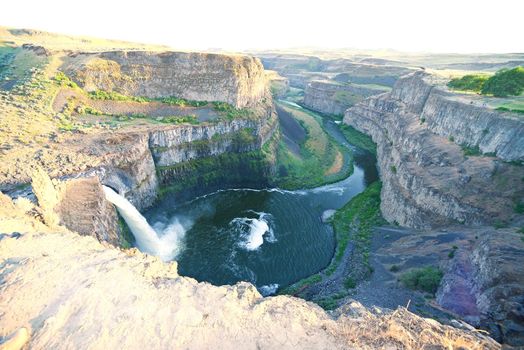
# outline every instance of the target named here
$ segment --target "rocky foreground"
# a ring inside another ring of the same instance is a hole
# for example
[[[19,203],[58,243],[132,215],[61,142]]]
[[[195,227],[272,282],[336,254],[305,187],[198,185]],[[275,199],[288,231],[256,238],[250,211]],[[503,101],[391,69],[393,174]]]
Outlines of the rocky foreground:
[[[342,307],[336,316],[327,314],[318,306],[300,299],[286,296],[263,298],[253,286],[247,283],[218,287],[178,275],[176,263],[165,264],[158,259],[141,253],[134,249],[125,251],[105,246],[93,238],[72,233],[29,232],[21,234],[2,235],[0,241],[0,274],[2,282],[0,297],[0,335],[6,339],[23,327],[29,330],[29,344],[31,349],[99,349],[103,348],[150,349],[173,348],[212,349],[417,349],[424,348],[441,349],[456,348],[479,349],[499,349],[498,344],[472,328],[459,329],[442,325],[433,320],[421,318],[402,308],[395,311],[379,310],[369,311],[355,302]]]

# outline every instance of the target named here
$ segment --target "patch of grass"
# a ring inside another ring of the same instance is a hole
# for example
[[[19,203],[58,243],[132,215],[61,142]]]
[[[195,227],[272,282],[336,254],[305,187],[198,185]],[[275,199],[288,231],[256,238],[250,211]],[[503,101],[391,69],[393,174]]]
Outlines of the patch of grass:
[[[443,275],[442,271],[435,267],[431,266],[428,266],[423,268],[413,269],[401,275],[400,280],[404,285],[406,287],[411,289],[418,290],[434,294],[437,290]]]
[[[64,73],[60,71],[58,71],[56,75],[55,75],[53,79],[58,85],[63,87],[78,88],[78,85],[73,81]]]
[[[240,109],[236,108],[230,104],[225,102],[218,102],[216,101],[212,103],[214,111],[219,112],[220,116],[228,120],[239,119],[250,119],[254,117],[254,114],[252,110],[245,108]]]
[[[279,104],[279,113],[289,113],[302,127],[306,132],[306,137],[299,144],[299,152],[290,149],[283,139],[280,140],[277,150],[277,160],[278,168],[273,181],[279,187],[288,189],[309,188],[340,180],[346,177],[351,173],[353,169],[351,160],[348,163],[349,153],[344,149],[323,130],[321,118],[315,114]],[[334,170],[332,170],[335,164],[338,156],[338,161],[342,161],[341,167]],[[343,158],[347,158],[345,162]]]
[[[309,285],[317,283],[322,281],[322,278],[320,274],[314,274],[295,283],[289,286],[282,289],[277,293],[282,294],[294,295],[295,294],[305,287]]]
[[[478,146],[471,147],[463,145],[462,147],[461,145],[464,155],[467,156],[478,156],[482,155],[482,153],[479,148]]]
[[[145,102],[149,102],[152,100],[144,97],[140,97],[130,96],[124,95],[117,92],[112,91],[98,90],[88,92],[88,96],[92,99],[97,100],[103,100],[124,101]]]
[[[337,241],[337,245],[333,261],[326,271],[327,275],[333,272],[341,261],[348,244],[351,239],[355,244],[355,249],[362,255],[363,263],[369,265],[369,246],[371,241],[372,227],[383,222],[380,212],[380,200],[381,182],[375,182],[370,185],[361,193],[354,197],[343,207],[334,214],[332,222],[336,236]]]
[[[503,220],[496,220],[493,225],[496,229],[500,229],[508,227],[509,223]]]
[[[340,124],[340,128],[346,139],[349,143],[353,145],[363,149],[371,153],[376,156],[377,154],[376,145],[369,136],[365,134],[360,132],[351,126],[346,124]]]
[[[514,212],[519,214],[523,214],[524,212],[524,203],[522,202],[516,202],[514,206]]]
[[[325,310],[332,310],[338,307],[338,304],[340,300],[347,296],[347,292],[339,292],[331,296],[325,298],[314,300],[315,302]]]
[[[210,103],[206,101],[200,101],[181,99],[183,98],[169,97],[163,97],[165,98],[161,98],[155,99],[165,104],[178,106],[183,107],[199,107],[206,106]]]
[[[344,287],[347,289],[354,289],[356,286],[356,282],[353,278],[349,277],[344,280]]]

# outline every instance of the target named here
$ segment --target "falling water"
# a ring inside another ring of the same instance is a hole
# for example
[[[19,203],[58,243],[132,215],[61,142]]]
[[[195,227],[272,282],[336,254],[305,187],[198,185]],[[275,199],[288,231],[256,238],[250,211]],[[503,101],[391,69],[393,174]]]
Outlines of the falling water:
[[[158,232],[149,225],[147,221],[133,205],[125,198],[117,193],[109,187],[103,186],[106,199],[117,207],[118,211],[124,219],[136,240],[137,247],[143,252],[160,257],[163,261],[168,261],[173,259],[179,251],[180,241],[183,237],[186,231],[182,224],[176,219],[172,220],[170,224],[163,227]]]

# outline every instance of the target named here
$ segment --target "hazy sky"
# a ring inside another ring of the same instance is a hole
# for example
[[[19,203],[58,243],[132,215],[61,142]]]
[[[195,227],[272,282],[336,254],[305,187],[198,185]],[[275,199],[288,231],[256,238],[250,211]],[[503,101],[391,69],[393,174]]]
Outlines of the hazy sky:
[[[278,48],[305,46],[315,46],[329,48],[390,48],[407,51],[458,52],[524,52],[524,0],[420,0],[416,1],[374,0],[325,0],[311,1],[261,0],[255,1],[243,0],[191,0],[187,1],[165,0],[136,1],[132,0],[3,0],[0,6],[0,25],[40,29],[55,32],[170,45],[175,48],[190,49],[220,48],[234,50]]]

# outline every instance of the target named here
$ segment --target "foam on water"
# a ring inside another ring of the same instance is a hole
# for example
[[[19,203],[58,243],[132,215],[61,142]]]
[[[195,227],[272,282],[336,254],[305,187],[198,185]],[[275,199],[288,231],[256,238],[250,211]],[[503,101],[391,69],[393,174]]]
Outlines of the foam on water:
[[[267,296],[274,295],[277,291],[279,287],[279,284],[273,283],[275,284],[264,285],[258,288],[260,292],[263,296]]]
[[[271,243],[276,242],[273,230],[269,224],[270,214],[266,213],[261,213],[249,211],[259,216],[256,218],[248,218],[246,217],[233,219],[230,224],[240,230],[243,238],[242,242],[240,242],[240,246],[250,251],[258,249],[264,242],[264,235],[266,235],[266,240]]]

